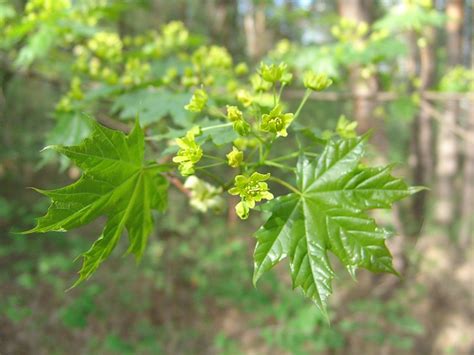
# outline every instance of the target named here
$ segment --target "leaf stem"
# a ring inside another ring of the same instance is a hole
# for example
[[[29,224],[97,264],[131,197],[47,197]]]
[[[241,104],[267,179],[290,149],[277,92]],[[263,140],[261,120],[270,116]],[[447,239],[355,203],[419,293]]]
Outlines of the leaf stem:
[[[294,168],[281,164],[271,161],[270,161],[267,160],[262,163],[267,166],[271,166],[279,168],[288,170],[295,171],[295,168]]]
[[[304,96],[295,114],[294,119],[295,120],[299,115],[301,111],[307,100],[311,94],[312,90],[307,88]]]
[[[296,157],[301,153],[297,152],[293,152],[293,153],[286,155],[282,156],[272,159],[268,160],[274,162],[284,160],[290,159]]]
[[[303,194],[300,191],[290,184],[276,177],[272,176],[270,176],[269,180],[273,181],[287,188],[293,192],[299,195]]]
[[[217,107],[213,106],[207,110],[209,114],[223,118],[227,120],[227,116]]]
[[[273,83],[273,106],[275,107],[277,103],[276,87],[276,83]]]
[[[286,85],[286,83],[282,83],[280,87],[280,88],[277,100],[278,104],[280,101],[283,90]]]
[[[219,163],[214,163],[206,165],[201,166],[197,166],[196,169],[204,169],[208,168],[222,165],[226,164],[226,162],[217,162]]]
[[[224,162],[226,162],[226,160],[222,158],[211,155],[203,154],[203,158],[211,159],[214,160]]]
[[[221,124],[205,127],[201,129],[202,132],[211,130],[216,129],[222,128],[230,126],[232,126],[233,123],[232,122],[228,122],[228,123]]]

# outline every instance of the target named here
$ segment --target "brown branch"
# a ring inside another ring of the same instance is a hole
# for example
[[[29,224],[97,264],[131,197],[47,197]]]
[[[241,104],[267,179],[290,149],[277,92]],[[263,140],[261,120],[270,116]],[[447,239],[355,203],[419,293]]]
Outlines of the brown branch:
[[[17,75],[22,76],[26,78],[30,78],[39,80],[48,83],[53,86],[61,88],[64,84],[63,80],[57,77],[52,77],[31,68],[25,69],[19,69],[13,68],[11,64],[11,60],[8,60],[1,56],[0,61],[0,69],[3,71],[12,75]]]
[[[441,101],[462,100],[466,99],[469,100],[474,100],[474,93],[472,92],[461,93],[453,92],[444,92],[428,91],[424,91],[426,92],[421,92],[421,96],[426,99],[429,100],[437,101],[437,100]]]
[[[350,92],[313,92],[308,99],[312,100],[331,101],[347,100],[356,98],[365,99],[371,99],[379,101],[391,101],[397,99],[404,95],[391,92],[379,92],[372,95],[354,94]],[[426,99],[435,101],[462,100],[466,99],[470,100],[474,100],[474,93],[469,92],[465,93],[426,91],[419,91],[421,97]],[[288,90],[283,94],[287,98],[294,99],[303,98],[305,90]]]
[[[445,120],[443,120],[443,115],[439,112],[430,104],[424,100],[421,100],[420,104],[421,108],[427,112],[430,116],[431,117],[440,123],[446,124]],[[474,138],[470,136],[468,131],[457,125],[452,125],[450,124],[446,127],[459,137],[463,139],[468,142],[473,142]]]
[[[165,175],[166,179],[179,190],[183,193],[189,198],[191,198],[191,191],[186,188],[178,178],[169,173]]]

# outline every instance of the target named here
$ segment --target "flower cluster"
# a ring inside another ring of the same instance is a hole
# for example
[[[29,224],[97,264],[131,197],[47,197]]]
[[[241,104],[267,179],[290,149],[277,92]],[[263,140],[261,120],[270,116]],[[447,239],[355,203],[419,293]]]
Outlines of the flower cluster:
[[[273,64],[269,65],[262,63],[260,67],[260,74],[262,79],[270,83],[274,84],[279,81],[279,82],[286,83],[290,82],[292,78],[292,74],[288,72],[287,63],[280,63],[279,65]]]
[[[214,45],[210,47],[203,46],[199,48],[193,53],[192,60],[195,66],[199,69],[226,69],[232,67],[232,58],[226,48]]]
[[[273,194],[269,192],[268,184],[264,182],[270,178],[270,174],[261,174],[255,171],[251,176],[237,175],[235,179],[234,187],[229,190],[229,193],[233,195],[238,195],[241,197],[241,201],[235,206],[236,214],[242,219],[247,219],[249,214],[250,209],[255,207],[255,203],[259,202],[263,199],[270,200],[274,198]]]
[[[207,94],[204,90],[200,89],[199,89],[194,92],[194,93],[190,101],[185,107],[186,110],[193,112],[201,112],[204,108],[206,104],[208,99],[208,95]]]
[[[224,210],[225,201],[221,195],[223,190],[219,187],[214,186],[204,181],[193,175],[193,176],[188,177],[183,186],[190,191],[190,205],[194,208],[204,213],[210,210],[217,212]]]
[[[344,115],[341,115],[338,120],[336,128],[336,132],[340,137],[348,139],[351,138],[355,138],[357,135],[356,129],[358,124],[356,121],[351,121],[347,119]]]
[[[185,137],[176,139],[176,142],[180,149],[177,154],[173,159],[173,162],[178,163],[179,165],[178,169],[183,176],[188,176],[194,174],[195,170],[194,169],[195,164],[201,160],[203,153],[202,149],[199,144],[197,144],[195,140],[195,136],[201,134],[199,127],[195,127],[186,133]]]
[[[248,91],[243,89],[238,89],[235,94],[236,98],[244,107],[248,107],[253,103],[253,99],[251,95]]]
[[[239,135],[244,136],[249,134],[251,126],[244,120],[243,113],[235,106],[227,106],[227,117],[229,121],[233,123],[233,128]]]
[[[268,91],[272,86],[272,83],[264,80],[260,75],[256,74],[255,74],[250,77],[250,81],[253,89],[256,93]]]
[[[123,45],[121,40],[117,33],[111,32],[98,32],[87,42],[87,46],[94,54],[100,58],[112,61],[119,61],[121,57]]]
[[[243,152],[238,149],[234,146],[231,152],[226,155],[226,156],[228,160],[228,164],[230,167],[237,168],[240,166],[244,158],[244,156]]]
[[[156,49],[158,54],[161,55],[168,53],[174,50],[178,49],[187,45],[189,37],[189,33],[182,22],[178,21],[173,21],[163,26],[161,31],[161,35],[157,37],[156,42]]]
[[[126,61],[125,67],[125,72],[122,77],[121,80],[122,83],[127,86],[135,85],[139,85],[146,81],[147,77],[150,72],[150,66],[148,63],[144,62],[137,58],[131,58]]]
[[[237,64],[234,70],[236,74],[236,75],[241,76],[245,75],[248,73],[249,69],[246,63],[242,62]]]
[[[329,87],[332,83],[332,81],[326,73],[315,73],[311,71],[307,71],[304,75],[303,82],[305,87],[314,91],[321,91]]]
[[[269,114],[264,114],[262,117],[262,121],[260,127],[261,130],[267,132],[275,133],[279,136],[286,137],[287,135],[287,128],[291,123],[293,121],[294,117],[293,113],[283,113],[281,105],[278,104],[271,110]]]
[[[81,88],[81,79],[76,76],[72,78],[69,91],[66,95],[62,97],[58,104],[56,106],[56,110],[62,112],[68,112],[73,110],[74,106],[84,98],[84,94]]]

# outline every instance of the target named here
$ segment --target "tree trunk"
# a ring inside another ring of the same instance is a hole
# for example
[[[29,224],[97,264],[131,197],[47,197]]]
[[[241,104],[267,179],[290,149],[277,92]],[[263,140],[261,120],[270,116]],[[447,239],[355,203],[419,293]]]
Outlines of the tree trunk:
[[[468,136],[469,140],[465,141],[465,152],[463,178],[462,199],[461,214],[461,225],[459,242],[461,249],[468,250],[471,245],[474,232],[474,110],[471,108],[468,112]]]
[[[260,4],[258,5],[253,5],[249,11],[244,16],[244,27],[246,42],[247,55],[254,61],[259,59],[267,52],[269,43],[268,34],[266,28],[266,23],[265,6]]]
[[[236,40],[238,38],[237,13],[237,0],[215,0],[207,3],[208,12],[213,14],[211,26],[212,36],[217,42],[233,52],[237,49],[238,44]]]
[[[433,168],[434,164],[433,159],[433,131],[432,122],[429,114],[425,109],[421,109],[413,124],[413,136],[412,134],[415,161],[414,172],[414,183],[417,185],[430,185],[433,177]],[[436,31],[432,28],[426,28],[423,34],[426,42],[419,46],[419,71],[420,85],[419,90],[422,92],[432,87],[435,81],[436,67],[436,59],[434,47],[435,37]],[[426,213],[426,205],[427,191],[421,191],[414,197],[413,204],[413,214],[421,229]]]
[[[353,98],[353,115],[358,124],[358,133],[365,133],[370,129],[374,129],[372,142],[382,154],[388,150],[388,143],[384,131],[383,122],[373,116],[376,105],[374,98],[378,90],[378,85],[377,78],[373,75],[367,78],[362,76],[362,68],[359,66],[355,65],[350,68],[350,88]],[[338,6],[340,15],[356,22],[361,22],[372,23],[373,1],[369,0],[352,0],[350,1],[339,1]]]
[[[468,118],[467,123],[468,137],[470,137],[465,143],[465,152],[463,177],[462,198],[463,200],[461,210],[460,246],[461,250],[471,250],[474,234],[474,106],[474,102],[470,101],[467,112]],[[468,40],[466,44],[467,49],[471,56],[471,69],[474,70],[474,51],[472,47],[472,41]],[[472,27],[472,16],[466,18],[465,37],[470,38],[472,31],[471,32],[467,29],[469,25]],[[472,3],[470,7],[466,6],[466,10],[470,8],[472,14]],[[467,59],[465,64],[469,63],[469,59]]]
[[[439,124],[437,151],[438,163],[436,168],[437,184],[437,202],[435,212],[436,221],[443,226],[449,229],[453,227],[454,217],[456,214],[456,200],[455,177],[458,169],[457,154],[458,150],[456,137],[450,129],[451,126],[455,126],[459,112],[459,102],[456,100],[446,102],[446,109],[443,122]],[[451,0],[447,2],[446,11],[448,18],[446,29],[447,33],[448,64],[451,68],[459,64],[461,59],[463,12],[463,0]]]

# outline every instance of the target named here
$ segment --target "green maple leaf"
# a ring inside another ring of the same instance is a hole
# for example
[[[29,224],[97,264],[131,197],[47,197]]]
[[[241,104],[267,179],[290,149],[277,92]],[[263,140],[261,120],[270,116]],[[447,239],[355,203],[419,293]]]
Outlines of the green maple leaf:
[[[107,216],[107,221],[102,233],[89,250],[83,254],[83,264],[77,281],[74,286],[91,276],[114,249],[124,231],[128,230],[129,247],[127,252],[135,255],[138,260],[142,255],[149,235],[154,227],[152,210],[164,211],[167,205],[167,181],[160,173],[164,168],[152,163],[144,164],[144,134],[137,121],[131,133],[127,136],[121,132],[108,129],[94,122],[92,135],[76,146],[53,146],[49,147],[71,159],[83,172],[81,178],[73,184],[54,190],[36,190],[51,199],[51,204],[46,215],[36,220],[38,225],[25,233],[71,230],[89,223],[100,216]]]
[[[388,236],[387,232],[377,226],[374,220],[367,215],[366,210],[381,208],[390,208],[392,203],[419,191],[419,188],[408,187],[404,181],[391,176],[391,166],[380,168],[364,168],[360,166],[360,161],[365,151],[367,136],[356,138],[329,142],[320,157],[312,161],[301,157],[297,167],[297,180],[298,192],[282,196],[263,205],[262,210],[271,211],[271,216],[256,234],[257,243],[254,254],[254,284],[267,271],[285,258],[289,257],[290,271],[294,288],[300,287],[306,296],[310,297],[322,311],[326,313],[327,300],[332,291],[331,283],[335,275],[330,263],[328,252],[331,251],[345,266],[353,277],[357,267],[362,267],[374,272],[396,273],[392,265],[392,257],[385,244],[385,240]]]

